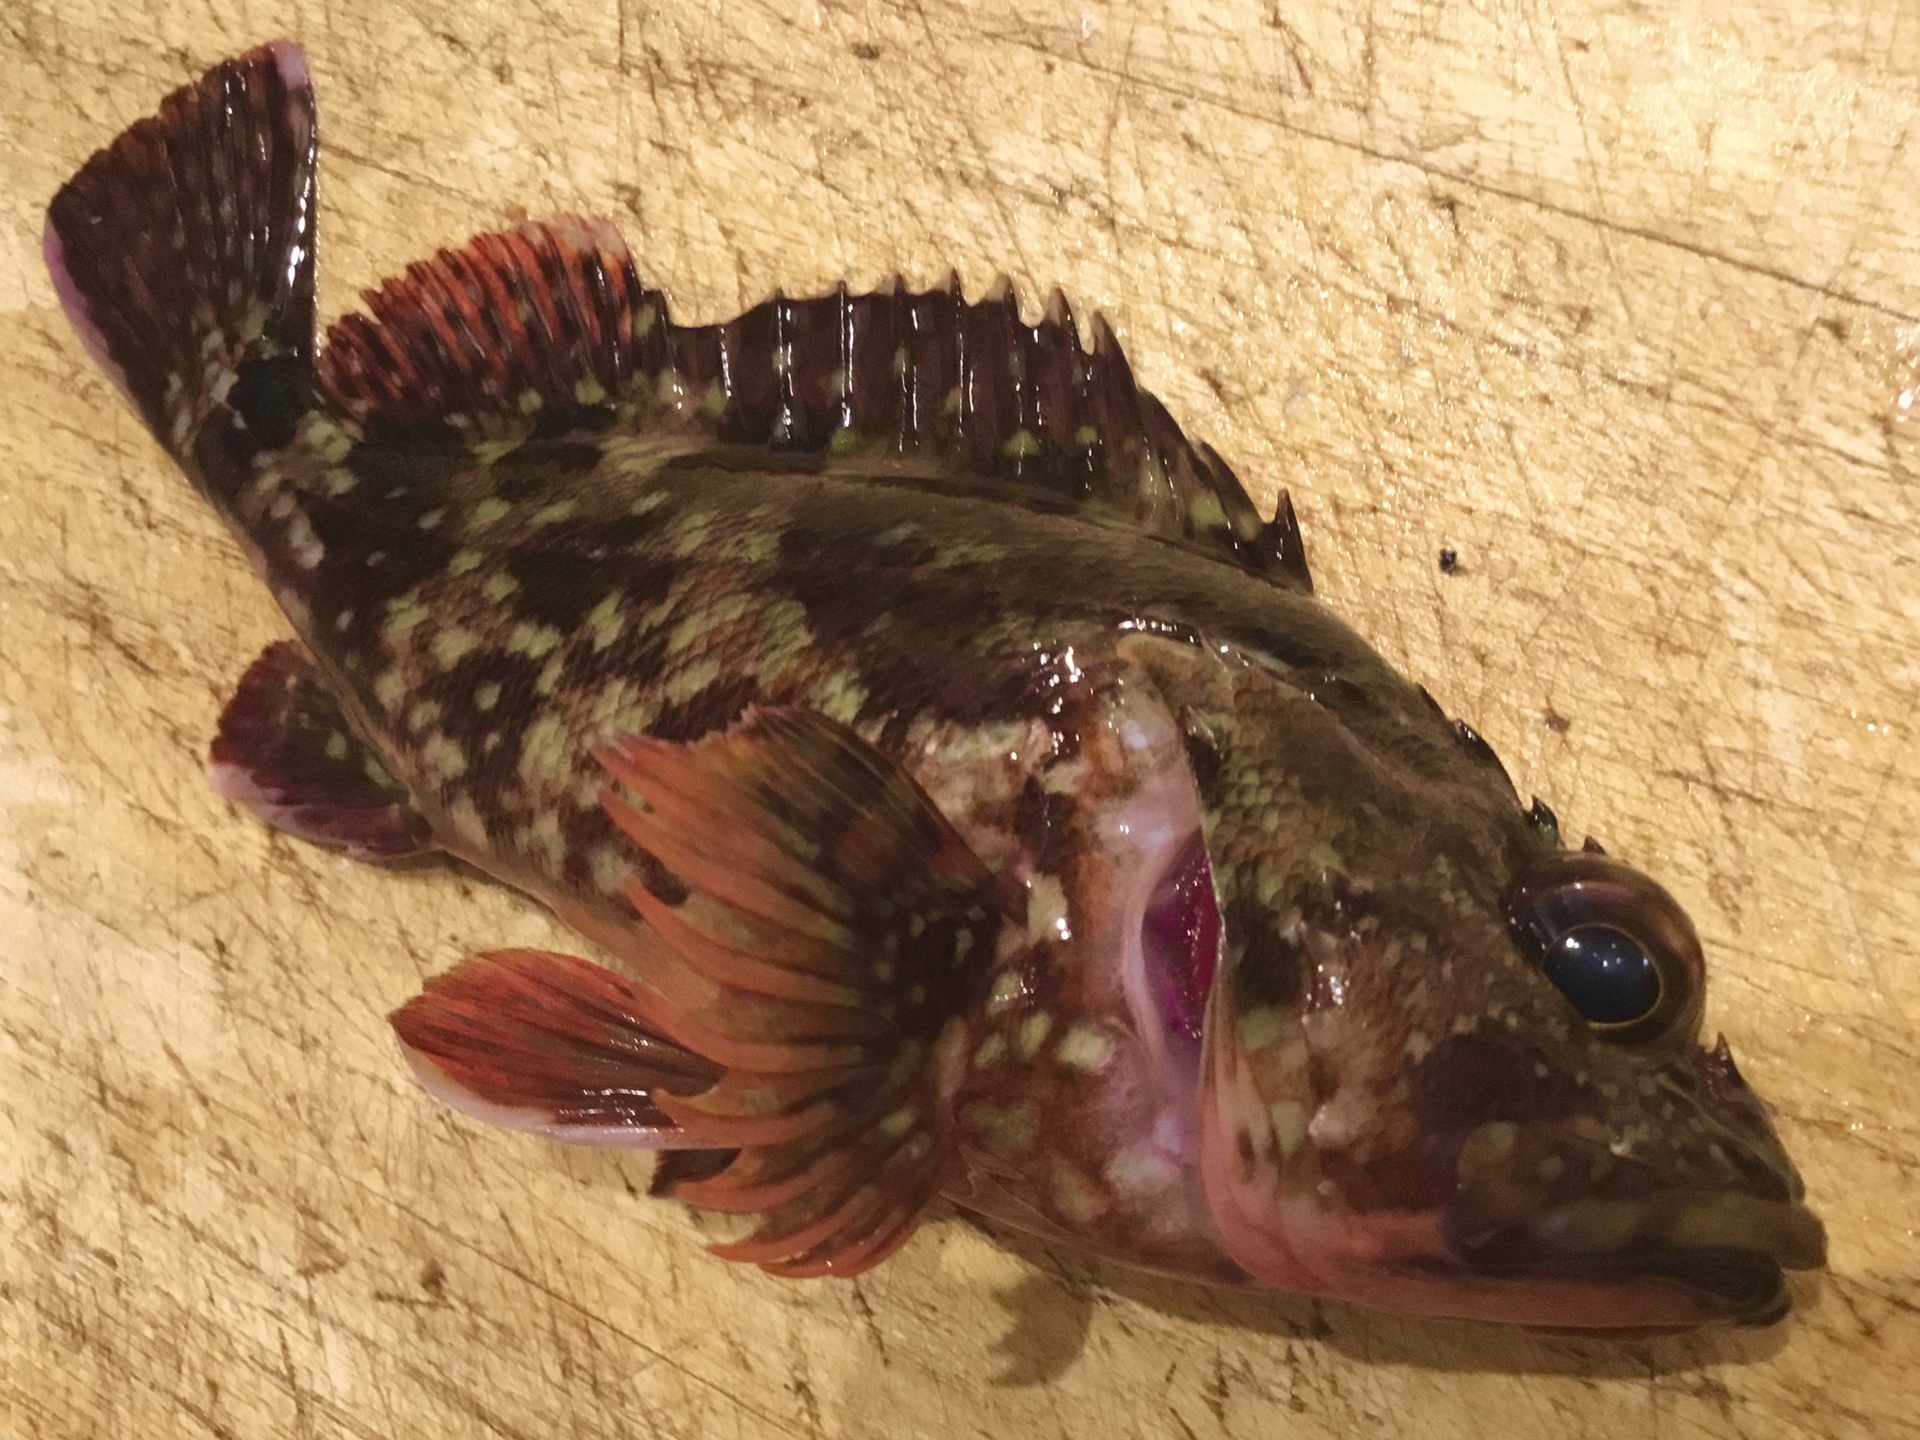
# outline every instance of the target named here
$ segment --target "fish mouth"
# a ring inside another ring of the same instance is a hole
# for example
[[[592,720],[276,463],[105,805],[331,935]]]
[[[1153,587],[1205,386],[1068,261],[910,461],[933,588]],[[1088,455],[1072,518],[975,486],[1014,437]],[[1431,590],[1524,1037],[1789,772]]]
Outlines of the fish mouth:
[[[1794,1306],[1785,1271],[1817,1268],[1826,1263],[1826,1227],[1803,1205],[1731,1194],[1707,1194],[1640,1206],[1597,1200],[1579,1200],[1455,1251],[1460,1264],[1487,1280],[1545,1287],[1596,1284],[1669,1296],[1654,1309],[1693,1308],[1698,1313],[1675,1322],[1729,1321],[1735,1325],[1775,1325]],[[1619,1233],[1633,1210],[1660,1218],[1650,1227],[1643,1220],[1622,1240]],[[1591,1248],[1600,1236],[1614,1241],[1603,1248]]]
[[[1532,1220],[1456,1250],[1460,1264],[1486,1280],[1538,1286],[1615,1286],[1625,1291],[1670,1292],[1664,1309],[1692,1307],[1700,1313],[1675,1324],[1717,1320],[1744,1326],[1765,1326],[1783,1319],[1792,1306],[1785,1271],[1819,1269],[1826,1261],[1825,1229],[1818,1217],[1800,1203],[1763,1200],[1735,1193],[1718,1192],[1694,1195],[1671,1195],[1640,1203],[1586,1199],[1552,1209]]]
[[[1199,1115],[1200,1167],[1207,1207],[1223,1250],[1253,1278],[1279,1288],[1321,1294],[1383,1311],[1586,1332],[1644,1332],[1728,1324],[1752,1326],[1776,1323],[1792,1308],[1785,1272],[1824,1265],[1825,1229],[1803,1204],[1797,1174],[1770,1168],[1749,1187],[1735,1185],[1655,1186],[1634,1194],[1582,1188],[1556,1196],[1527,1181],[1540,1173],[1531,1165],[1456,1163],[1444,1144],[1393,1199],[1376,1183],[1382,1171],[1355,1168],[1338,1135],[1315,1133],[1320,1117],[1277,1086],[1274,1046],[1253,1053],[1210,1022]],[[1490,1126],[1515,1145],[1514,1159],[1530,1155],[1511,1124]]]
[[[1792,1307],[1784,1269],[1773,1257],[1755,1251],[1721,1247],[1691,1251],[1634,1250],[1601,1257],[1557,1257],[1535,1262],[1510,1275],[1513,1279],[1549,1284],[1555,1281],[1611,1282],[1626,1286],[1645,1284],[1676,1287],[1691,1296],[1716,1317],[1743,1326],[1767,1326],[1783,1320]],[[1498,1267],[1477,1266],[1476,1273],[1497,1279],[1503,1273]]]
[[[1792,1309],[1786,1271],[1818,1268],[1826,1257],[1821,1221],[1799,1204],[1714,1195],[1700,1196],[1673,1213],[1681,1219],[1665,1233],[1615,1234],[1602,1249],[1556,1211],[1464,1245],[1448,1210],[1367,1212],[1353,1211],[1319,1185],[1297,1190],[1285,1177],[1258,1197],[1248,1190],[1249,1171],[1203,1137],[1202,1162],[1213,1219],[1224,1249],[1256,1279],[1284,1288],[1327,1295],[1372,1308],[1435,1318],[1466,1319],[1576,1332],[1651,1332],[1711,1325],[1762,1326],[1780,1322]]]

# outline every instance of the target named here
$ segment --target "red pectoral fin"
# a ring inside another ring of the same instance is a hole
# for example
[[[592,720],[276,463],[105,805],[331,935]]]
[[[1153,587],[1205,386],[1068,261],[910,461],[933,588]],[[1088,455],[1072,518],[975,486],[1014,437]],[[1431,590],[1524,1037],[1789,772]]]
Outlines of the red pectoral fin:
[[[670,1093],[694,1093],[710,1087],[720,1075],[718,1067],[652,1032],[639,1020],[644,1008],[636,986],[608,969],[569,956],[511,949],[482,955],[430,980],[423,991],[389,1017],[411,1063],[430,1092],[466,1114],[510,1128],[534,1131],[567,1141],[639,1148],[676,1148],[691,1144],[658,1102]]]
[[[995,881],[910,776],[849,729],[810,711],[753,710],[732,730],[683,746],[634,737],[599,753],[605,767],[645,808],[610,790],[602,804],[625,833],[688,884],[690,898],[672,906],[636,883],[631,901],[672,954],[648,970],[646,985],[671,1009],[674,1038],[727,1067],[723,1079],[700,1092],[656,1093],[654,1100],[690,1143],[739,1151],[724,1170],[675,1178],[673,1193],[693,1205],[762,1217],[754,1233],[715,1252],[785,1275],[858,1274],[904,1243],[951,1166],[950,1107],[966,1014],[976,1000],[1004,907]]]

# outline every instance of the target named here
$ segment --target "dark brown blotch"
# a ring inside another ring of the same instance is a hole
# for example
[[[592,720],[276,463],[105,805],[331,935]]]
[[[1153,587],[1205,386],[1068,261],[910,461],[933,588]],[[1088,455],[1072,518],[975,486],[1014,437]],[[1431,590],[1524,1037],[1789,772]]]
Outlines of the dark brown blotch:
[[[1271,909],[1247,897],[1236,897],[1225,906],[1223,916],[1228,952],[1241,955],[1233,975],[1234,999],[1242,1013],[1264,1005],[1288,1010],[1300,1004],[1305,994],[1306,960],[1298,945],[1278,932],[1278,917]]]
[[[522,500],[568,484],[597,467],[601,461],[603,452],[597,444],[582,438],[556,440],[531,439],[495,459],[488,472],[494,492],[502,499],[511,502]]]

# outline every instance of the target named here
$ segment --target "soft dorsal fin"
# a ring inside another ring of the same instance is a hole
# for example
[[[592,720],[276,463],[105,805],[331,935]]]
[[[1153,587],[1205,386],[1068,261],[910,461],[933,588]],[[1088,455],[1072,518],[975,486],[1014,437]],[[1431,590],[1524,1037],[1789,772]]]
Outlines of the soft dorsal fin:
[[[1111,329],[1096,313],[1087,349],[1064,298],[1055,290],[1038,324],[1025,324],[1012,286],[1003,280],[969,303],[956,280],[919,293],[897,283],[856,295],[845,286],[803,301],[777,295],[721,325],[683,326],[671,322],[663,294],[643,286],[622,237],[610,221],[560,217],[485,236],[416,264],[366,297],[370,315],[348,315],[332,328],[317,368],[321,392],[358,423],[443,424],[489,439],[564,432],[594,408],[638,427],[685,427],[718,443],[818,455],[822,464],[888,481],[977,488],[1040,508],[1083,508],[1298,589],[1312,589],[1298,526],[1284,491],[1272,522],[1263,521],[1234,473],[1208,445],[1189,441],[1158,399],[1140,388]]]

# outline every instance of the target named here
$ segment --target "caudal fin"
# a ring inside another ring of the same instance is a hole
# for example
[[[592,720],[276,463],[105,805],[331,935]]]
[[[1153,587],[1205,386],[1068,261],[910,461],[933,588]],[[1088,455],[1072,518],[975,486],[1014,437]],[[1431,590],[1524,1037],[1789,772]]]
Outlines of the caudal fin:
[[[107,372],[197,486],[224,509],[255,451],[284,446],[311,400],[317,123],[305,55],[283,40],[217,65],[94,155],[50,202],[43,240],[44,256],[64,309],[89,353]]]

